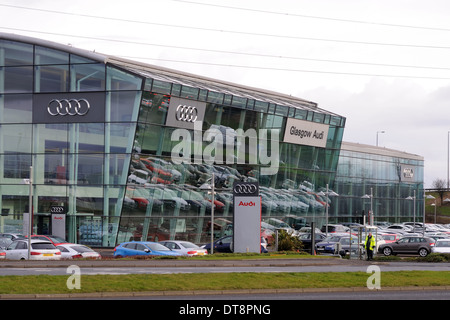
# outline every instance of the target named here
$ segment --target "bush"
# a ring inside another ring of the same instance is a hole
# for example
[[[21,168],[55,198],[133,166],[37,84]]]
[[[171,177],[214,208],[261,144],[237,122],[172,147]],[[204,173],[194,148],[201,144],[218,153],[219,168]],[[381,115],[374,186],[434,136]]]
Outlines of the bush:
[[[278,251],[298,251],[303,249],[303,245],[302,243],[297,237],[289,235],[285,230],[279,230],[278,235]]]
[[[422,262],[446,262],[450,261],[450,254],[444,253],[431,253],[425,257],[421,257],[417,258],[417,261]]]

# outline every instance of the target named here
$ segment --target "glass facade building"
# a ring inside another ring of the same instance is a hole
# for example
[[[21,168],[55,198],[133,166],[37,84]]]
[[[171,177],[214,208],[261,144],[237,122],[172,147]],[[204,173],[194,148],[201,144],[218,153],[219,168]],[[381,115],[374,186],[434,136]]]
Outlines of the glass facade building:
[[[324,224],[327,211],[338,220],[354,217],[358,209],[345,199],[346,192],[366,192],[375,181],[362,181],[358,178],[336,175],[344,167],[339,161],[346,118],[320,108],[315,103],[275,92],[252,88],[163,68],[90,52],[38,39],[0,33],[0,206],[2,213],[0,220],[0,232],[23,232],[24,212],[29,210],[29,187],[23,182],[31,177],[32,191],[33,234],[52,234],[52,208],[63,208],[65,215],[65,235],[68,241],[101,247],[111,247],[129,239],[144,240],[184,239],[197,243],[207,242],[211,235],[211,209],[214,208],[214,237],[230,234],[233,221],[231,187],[234,181],[259,181],[262,204],[261,216],[266,226],[279,224],[281,220],[293,226],[313,222]],[[213,175],[216,192],[213,200],[208,192]],[[341,194],[338,198],[326,197],[326,190],[334,190]],[[402,195],[412,187],[405,187]]]
[[[339,196],[336,200],[336,205],[332,210],[331,221],[338,222],[361,222],[363,215],[369,221],[398,223],[402,222],[423,221],[424,209],[424,190],[423,186],[424,172],[424,158],[418,155],[385,148],[355,143],[343,142],[340,155],[335,184],[335,188]]]

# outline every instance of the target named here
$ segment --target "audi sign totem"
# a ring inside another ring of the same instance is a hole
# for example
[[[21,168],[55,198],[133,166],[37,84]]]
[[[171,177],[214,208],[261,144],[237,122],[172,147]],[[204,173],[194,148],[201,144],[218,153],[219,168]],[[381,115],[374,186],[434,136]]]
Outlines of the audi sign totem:
[[[100,122],[105,122],[105,94],[98,92],[72,92],[70,93],[34,94],[33,97],[33,110],[32,117],[33,123],[77,123]]]
[[[237,181],[233,185],[234,221],[233,225],[234,229],[233,233],[234,237],[234,252],[246,253],[247,252],[252,252],[261,253],[261,199],[259,195],[259,187],[258,183]]]

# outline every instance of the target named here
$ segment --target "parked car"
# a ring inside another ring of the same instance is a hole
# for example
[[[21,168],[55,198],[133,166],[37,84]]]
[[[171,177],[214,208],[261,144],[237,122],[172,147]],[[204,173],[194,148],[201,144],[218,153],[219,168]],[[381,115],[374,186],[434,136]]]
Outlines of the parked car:
[[[353,255],[357,255],[359,253],[364,254],[365,250],[364,249],[364,244],[360,243],[358,245],[358,237],[354,236],[351,237],[347,236],[346,237],[342,237],[335,245],[335,250],[339,255],[344,256],[349,253]]]
[[[57,246],[56,247],[61,251],[61,255],[62,259],[73,259],[82,258],[101,259],[101,255],[99,253],[84,245],[78,244],[73,244],[67,243],[65,244],[61,244]]]
[[[234,251],[233,246],[233,237],[231,234],[230,236],[226,236],[214,241],[213,246],[214,244],[214,252],[227,253],[231,253]],[[201,247],[209,251],[207,252],[211,252],[211,244],[210,242],[201,246]],[[266,248],[264,246],[262,242],[261,245],[261,253],[266,253],[268,252]]]
[[[381,236],[384,240],[387,243],[391,243],[396,241],[400,239],[402,237],[398,234],[394,233],[391,234],[387,233],[385,234],[381,234]]]
[[[321,242],[316,243],[315,248],[317,253],[326,253],[335,254],[335,244],[343,237],[345,237],[349,235],[347,234],[334,234],[326,238]]]
[[[435,246],[433,247],[432,248],[432,252],[435,253],[450,253],[450,239],[438,239],[440,240],[436,240]]]
[[[311,234],[309,233],[303,233],[298,236],[299,240],[302,241],[304,251],[310,251],[312,242],[311,239]],[[321,233],[315,233],[315,243],[317,243],[321,242],[325,239],[326,235]]]
[[[329,224],[323,226],[322,225],[321,232],[326,233],[327,226],[328,226],[328,233],[340,233],[347,232],[351,229],[342,225],[340,225]]]
[[[432,248],[435,244],[435,240],[431,238],[427,237],[413,236],[406,236],[396,241],[391,243],[387,243],[379,246],[378,252],[384,254],[385,256],[389,256],[393,254],[418,254],[423,257],[427,256],[432,250]]]
[[[206,249],[202,248],[191,242],[185,241],[166,240],[168,241],[164,241],[158,242],[165,246],[172,250],[172,251],[180,253],[181,255],[190,256],[196,256],[207,255],[208,253]]]
[[[181,256],[181,254],[170,249],[159,243],[155,242],[133,241],[131,242],[125,242],[120,244],[114,248],[114,253],[113,255],[115,258],[133,256]]]
[[[31,239],[30,260],[61,260],[61,251],[56,248],[51,242],[43,240],[37,239]],[[5,259],[12,260],[28,260],[28,239],[17,239],[11,243],[5,251]]]
[[[44,240],[49,241],[55,245],[55,246],[59,245],[63,243],[69,243],[64,239],[56,236],[50,235],[31,235],[31,238],[34,239]]]
[[[5,249],[16,239],[25,239],[25,238],[22,234],[10,233],[1,233],[0,236],[0,250],[1,248]]]

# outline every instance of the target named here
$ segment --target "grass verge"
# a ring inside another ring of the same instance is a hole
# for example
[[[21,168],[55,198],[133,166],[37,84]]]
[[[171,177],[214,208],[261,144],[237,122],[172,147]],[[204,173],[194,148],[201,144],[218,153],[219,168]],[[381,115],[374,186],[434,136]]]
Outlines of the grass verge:
[[[353,272],[335,273],[331,272],[317,273],[286,273],[226,273],[204,274],[171,274],[157,275],[147,274],[125,275],[81,275],[81,289],[68,290],[66,282],[69,276],[50,276],[46,275],[30,276],[0,276],[0,294],[54,294],[108,292],[174,291],[205,290],[266,289],[305,288],[358,287],[366,287],[366,283],[370,274],[363,272]],[[415,286],[419,287],[428,286],[450,286],[450,272],[420,271],[401,271],[397,272],[381,272],[381,287]]]

